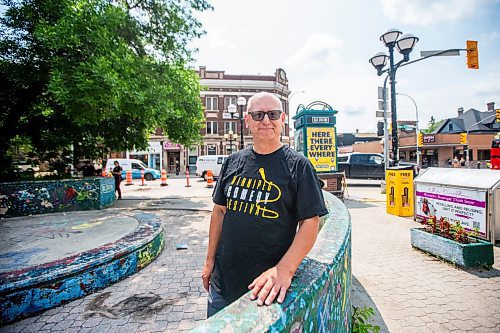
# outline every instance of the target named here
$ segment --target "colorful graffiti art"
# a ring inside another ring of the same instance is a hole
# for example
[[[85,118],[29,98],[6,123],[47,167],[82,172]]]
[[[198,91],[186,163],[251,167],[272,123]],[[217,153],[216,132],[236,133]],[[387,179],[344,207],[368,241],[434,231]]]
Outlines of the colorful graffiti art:
[[[115,200],[114,187],[114,180],[110,178],[95,177],[97,178],[90,178],[70,180],[44,181],[15,182],[11,183],[0,183],[0,217],[10,217],[68,211],[100,209],[112,206]]]
[[[123,236],[111,242],[65,257],[38,265],[27,266],[13,263],[14,258],[25,258],[26,262],[33,261],[33,255],[37,255],[38,248],[32,248],[31,253],[11,253],[10,257],[0,258],[2,265],[0,272],[0,324],[8,323],[28,316],[33,315],[83,296],[105,287],[135,273],[153,261],[161,252],[164,246],[164,233],[160,222],[153,215],[141,213],[134,213],[133,215],[120,217],[115,215],[114,222],[130,223],[130,219],[137,220],[133,228]],[[88,223],[79,223],[76,231],[84,232],[100,227],[111,220],[94,219]],[[4,261],[10,263],[9,269],[3,265]],[[65,230],[71,230],[72,226],[65,226]],[[10,254],[4,251],[5,257]],[[115,224],[108,227],[114,229]]]

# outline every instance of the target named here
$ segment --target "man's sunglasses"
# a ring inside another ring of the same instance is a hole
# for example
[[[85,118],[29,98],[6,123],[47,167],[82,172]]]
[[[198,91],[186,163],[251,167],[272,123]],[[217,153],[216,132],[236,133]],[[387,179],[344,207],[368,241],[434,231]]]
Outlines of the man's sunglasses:
[[[280,118],[282,111],[280,110],[271,110],[266,112],[264,111],[257,111],[249,112],[249,113],[254,121],[262,121],[267,113],[269,120],[277,120]]]

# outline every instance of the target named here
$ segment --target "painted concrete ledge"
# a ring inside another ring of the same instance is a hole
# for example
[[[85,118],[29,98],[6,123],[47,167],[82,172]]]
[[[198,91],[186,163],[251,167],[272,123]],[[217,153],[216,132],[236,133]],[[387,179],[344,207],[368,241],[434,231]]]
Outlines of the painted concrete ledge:
[[[349,212],[343,203],[332,194],[323,191],[329,214],[322,218],[322,227],[315,245],[309,254],[304,260],[297,271],[285,300],[282,304],[275,303],[267,307],[257,307],[255,302],[250,301],[250,293],[246,294],[223,310],[191,331],[192,333],[207,332],[349,332],[351,323],[351,303],[350,299],[351,277],[351,224]]]
[[[89,178],[65,180],[48,180],[17,182],[0,183],[0,217],[14,217],[58,212],[100,209],[106,208],[112,206],[115,201],[115,189],[114,178],[94,177]]]
[[[96,291],[136,273],[154,260],[161,252],[164,246],[164,233],[160,222],[153,215],[142,213],[137,213],[132,216],[138,221],[138,226],[130,233],[114,242],[52,262],[15,271],[10,271],[0,274],[0,324],[4,324],[45,311]]]

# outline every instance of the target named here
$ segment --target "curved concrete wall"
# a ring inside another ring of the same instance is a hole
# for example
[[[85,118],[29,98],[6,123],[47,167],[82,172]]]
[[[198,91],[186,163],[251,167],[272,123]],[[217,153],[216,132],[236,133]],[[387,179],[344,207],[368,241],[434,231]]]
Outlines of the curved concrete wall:
[[[52,262],[20,270],[7,272],[0,274],[0,324],[4,324],[42,312],[94,292],[134,274],[152,262],[161,252],[164,247],[164,233],[160,222],[151,214],[137,213],[133,216],[138,222],[137,228],[122,238],[114,242]]]
[[[343,332],[349,332],[351,324],[351,303],[350,299],[351,277],[351,227],[350,216],[346,207],[342,202],[330,193],[324,192],[325,200],[330,214],[322,218],[322,227],[315,245],[298,269],[286,297],[285,301],[281,304],[276,303],[267,307],[257,307],[256,303],[251,301],[249,292],[232,304],[190,332]]]
[[[54,180],[0,183],[0,217],[10,217],[59,212],[98,209],[102,209],[113,205],[115,200],[115,191],[114,178],[93,177],[89,178],[66,180]]]

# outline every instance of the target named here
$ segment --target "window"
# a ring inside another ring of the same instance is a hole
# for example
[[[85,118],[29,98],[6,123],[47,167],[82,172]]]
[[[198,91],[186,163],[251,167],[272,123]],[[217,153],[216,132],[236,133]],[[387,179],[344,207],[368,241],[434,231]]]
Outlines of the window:
[[[367,161],[367,156],[365,155],[351,155],[351,164],[365,164]]]
[[[225,122],[225,132],[223,132],[227,134],[230,132],[228,131],[233,131],[233,133],[236,133],[236,122],[232,121],[227,121],[229,122]]]
[[[451,122],[448,126],[448,130],[451,131],[453,131],[453,125]]]
[[[478,156],[478,160],[490,160],[491,156],[490,152],[492,152],[489,149],[487,150],[478,150],[477,152]]]
[[[338,157],[338,162],[347,162],[348,160],[348,156],[341,156],[343,157]]]
[[[218,110],[218,97],[206,97],[206,110]]]
[[[383,160],[382,157],[381,157],[377,155],[370,155],[368,161],[369,164],[382,164]]]
[[[224,160],[224,158],[222,157],[218,157],[217,162],[217,164],[222,164]]]
[[[237,106],[237,98],[235,97],[225,97],[224,100],[224,109],[227,110],[229,105],[231,104],[235,104],[233,105]]]
[[[218,132],[218,123],[214,121],[210,121],[206,123],[206,133],[207,135],[212,134],[217,134]]]

